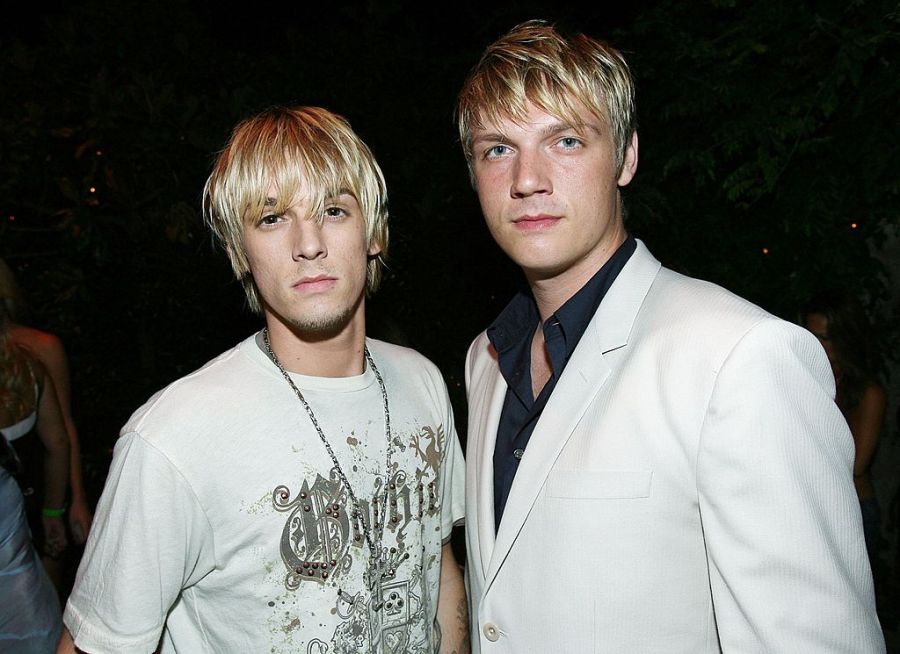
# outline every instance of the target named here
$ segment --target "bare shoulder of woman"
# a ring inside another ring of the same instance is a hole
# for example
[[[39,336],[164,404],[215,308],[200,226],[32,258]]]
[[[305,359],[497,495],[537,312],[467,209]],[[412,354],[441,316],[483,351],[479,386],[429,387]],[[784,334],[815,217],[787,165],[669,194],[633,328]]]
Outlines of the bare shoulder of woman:
[[[14,325],[9,330],[9,339],[15,344],[27,349],[47,367],[52,367],[54,361],[61,356],[65,356],[61,340],[52,333],[22,325]]]

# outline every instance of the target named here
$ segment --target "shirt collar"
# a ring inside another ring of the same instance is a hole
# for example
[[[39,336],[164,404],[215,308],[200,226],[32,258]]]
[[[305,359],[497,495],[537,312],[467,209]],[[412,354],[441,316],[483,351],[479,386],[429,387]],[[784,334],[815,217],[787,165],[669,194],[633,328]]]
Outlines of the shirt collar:
[[[539,314],[533,297],[529,290],[519,290],[494,321],[487,329],[487,336],[498,353],[505,353],[526,338],[530,338],[539,319]]]
[[[592,277],[589,281],[545,321],[545,329],[558,323],[566,344],[566,360],[571,355],[606,293],[636,249],[636,240],[630,234],[609,259]],[[535,301],[530,291],[520,290],[512,299],[487,330],[489,340],[500,355],[504,354],[531,337],[539,320],[539,315]]]
[[[566,345],[566,360],[571,355],[610,287],[635,250],[637,245],[634,237],[629,235],[609,259],[592,277],[588,282],[558,309],[545,323],[545,327],[555,321],[559,323]]]

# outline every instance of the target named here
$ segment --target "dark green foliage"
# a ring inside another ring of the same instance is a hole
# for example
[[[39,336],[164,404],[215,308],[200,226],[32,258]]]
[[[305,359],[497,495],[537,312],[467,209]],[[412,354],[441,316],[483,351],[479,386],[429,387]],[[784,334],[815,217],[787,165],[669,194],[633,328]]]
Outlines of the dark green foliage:
[[[897,6],[889,2],[762,2],[679,3],[668,1],[644,12],[622,39],[635,48],[633,61],[638,77],[643,158],[632,206],[634,231],[650,240],[661,257],[695,275],[716,281],[792,320],[800,303],[823,285],[842,287],[872,302],[886,298],[882,268],[871,255],[898,221],[898,191],[897,108],[900,104]]]
[[[500,310],[521,278],[486,233],[456,138],[452,115],[455,93],[485,45],[520,20],[540,16],[612,41],[625,50],[637,76],[641,164],[634,186],[626,190],[630,227],[667,265],[722,284],[787,318],[823,282],[852,288],[874,305],[888,296],[881,268],[871,255],[898,221],[898,14],[889,2],[643,2],[624,9],[577,10],[536,1],[496,9],[462,3],[438,16],[412,3],[353,3],[339,9],[305,3],[241,6],[240,11],[204,1],[102,3],[90,0],[62,7],[23,34],[2,30],[0,69],[0,254],[16,268],[33,310],[32,321],[61,335],[72,360],[77,417],[101,477],[105,455],[124,419],[152,392],[228,347],[259,324],[247,311],[223,255],[213,249],[200,221],[199,195],[213,157],[237,119],[270,104],[320,104],[346,115],[383,164],[391,195],[391,258],[383,289],[370,301],[371,332],[417,347],[442,367],[463,429],[462,363],[467,344]]]

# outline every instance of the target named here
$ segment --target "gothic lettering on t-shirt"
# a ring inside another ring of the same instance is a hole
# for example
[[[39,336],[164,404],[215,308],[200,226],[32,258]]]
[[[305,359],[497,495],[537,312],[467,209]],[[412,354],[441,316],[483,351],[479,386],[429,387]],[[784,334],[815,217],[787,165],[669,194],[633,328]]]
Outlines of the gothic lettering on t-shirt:
[[[306,643],[308,652],[327,654],[358,651],[401,652],[431,651],[423,622],[430,613],[429,571],[439,563],[435,556],[424,556],[426,541],[440,535],[440,472],[446,441],[443,427],[424,426],[405,436],[394,435],[394,455],[387,488],[387,506],[381,506],[385,480],[381,474],[371,474],[376,460],[354,446],[354,456],[360,458],[344,468],[360,504],[359,517],[337,468],[301,481],[299,487],[280,483],[271,493],[272,508],[288,515],[279,540],[280,558],[284,565],[284,588],[292,594],[308,586],[333,589],[335,602],[329,612],[340,619],[328,643],[315,636]],[[396,572],[380,586],[382,598],[374,598],[365,580],[370,555],[362,520],[375,538],[374,526],[384,523],[385,568]],[[355,446],[355,438],[348,437],[348,444]]]

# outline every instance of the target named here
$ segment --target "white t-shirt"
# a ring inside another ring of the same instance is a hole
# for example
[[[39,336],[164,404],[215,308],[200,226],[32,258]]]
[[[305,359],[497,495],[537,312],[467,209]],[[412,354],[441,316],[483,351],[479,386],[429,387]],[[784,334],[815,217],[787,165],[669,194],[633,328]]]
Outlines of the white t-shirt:
[[[300,401],[259,346],[257,334],[154,395],[123,427],[64,620],[78,647],[94,654],[154,651],[162,635],[162,653],[241,653],[432,652],[440,570],[441,546],[463,514],[464,466],[446,388],[437,367],[412,350],[370,339],[366,342],[388,390],[393,443],[388,510],[382,545],[388,548],[394,575],[382,582],[382,608],[376,611],[365,573],[371,556],[343,484]],[[370,367],[362,375],[346,378],[291,376],[308,401],[371,525],[383,497],[386,444],[382,393]]]

